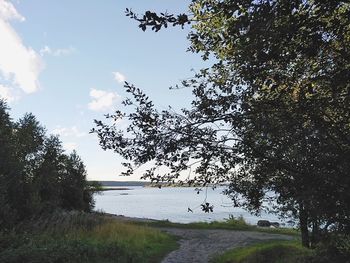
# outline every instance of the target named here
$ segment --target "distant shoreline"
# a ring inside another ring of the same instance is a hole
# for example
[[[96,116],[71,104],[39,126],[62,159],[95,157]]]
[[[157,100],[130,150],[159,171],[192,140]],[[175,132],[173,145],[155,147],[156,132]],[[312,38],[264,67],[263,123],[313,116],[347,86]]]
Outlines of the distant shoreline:
[[[175,187],[195,187],[201,188],[202,186],[197,184],[191,185],[190,185],[186,183],[166,183],[168,182],[153,183],[149,181],[96,181],[99,183],[104,187],[107,189],[107,188],[118,187],[124,188],[133,187],[152,187],[156,188]],[[228,186],[225,184],[218,184],[220,185],[216,185],[216,187]],[[206,187],[215,187],[215,185],[209,185]],[[127,190],[131,190],[129,189],[124,189]],[[114,190],[112,189],[111,189],[109,190]],[[120,190],[125,190],[123,189],[122,189]]]
[[[133,190],[132,188],[122,187],[103,187],[99,190],[102,191],[113,191],[128,190]]]
[[[153,222],[162,222],[163,220],[149,218],[135,217],[130,217],[128,216],[115,214],[103,212],[102,215],[104,215],[111,218],[120,220],[124,221],[139,222],[144,222],[148,223]]]
[[[150,184],[152,182],[146,181],[96,181],[99,183],[104,187],[127,187],[142,186]]]

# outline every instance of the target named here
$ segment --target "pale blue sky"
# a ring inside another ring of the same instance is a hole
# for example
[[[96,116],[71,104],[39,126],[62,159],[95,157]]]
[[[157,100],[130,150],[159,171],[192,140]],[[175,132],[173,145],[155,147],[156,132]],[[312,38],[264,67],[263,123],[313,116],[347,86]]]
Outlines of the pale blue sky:
[[[122,85],[112,72],[118,72],[119,80],[125,79],[143,89],[159,107],[164,108],[169,104],[177,108],[188,105],[191,96],[189,90],[176,90],[169,91],[168,87],[192,75],[191,69],[200,69],[204,64],[199,55],[189,54],[186,50],[189,44],[186,38],[189,29],[172,28],[155,33],[150,31],[143,32],[137,27],[137,23],[125,16],[125,7],[141,13],[146,10],[177,12],[185,12],[189,1],[176,1],[152,0],[146,1],[106,0],[102,1],[92,0],[48,0],[12,1],[0,0],[0,96],[9,99],[12,117],[18,118],[26,112],[32,112],[47,129],[51,133],[59,133],[66,149],[76,148],[86,165],[89,179],[100,180],[136,180],[137,176],[131,178],[119,177],[121,159],[114,153],[101,151],[95,136],[88,133],[93,126],[93,119],[103,119],[103,115],[121,107],[120,100],[125,96]]]

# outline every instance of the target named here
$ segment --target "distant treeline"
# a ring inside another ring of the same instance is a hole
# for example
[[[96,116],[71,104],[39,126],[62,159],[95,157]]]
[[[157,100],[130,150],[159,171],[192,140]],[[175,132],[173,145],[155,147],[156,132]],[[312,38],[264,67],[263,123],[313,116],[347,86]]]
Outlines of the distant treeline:
[[[99,184],[104,187],[113,187],[111,186],[120,187],[138,186],[155,187],[198,187],[201,185],[197,184],[191,184],[191,185],[187,183],[172,183],[164,182],[152,183],[149,181],[98,181]],[[226,186],[224,185],[226,184],[222,183],[217,185],[218,186]],[[210,184],[209,187],[211,187]]]
[[[91,211],[94,205],[92,190],[96,187],[96,183],[89,183],[86,179],[86,170],[82,161],[75,151],[70,154],[65,154],[60,140],[57,135],[46,135],[46,130],[37,120],[35,116],[29,113],[25,114],[22,118],[17,121],[13,121],[8,113],[9,109],[4,101],[0,99],[0,220],[0,228],[5,228],[30,217],[59,209],[72,210]]]
[[[99,183],[103,186],[124,186],[146,186],[151,184],[150,182],[146,181],[99,181]]]

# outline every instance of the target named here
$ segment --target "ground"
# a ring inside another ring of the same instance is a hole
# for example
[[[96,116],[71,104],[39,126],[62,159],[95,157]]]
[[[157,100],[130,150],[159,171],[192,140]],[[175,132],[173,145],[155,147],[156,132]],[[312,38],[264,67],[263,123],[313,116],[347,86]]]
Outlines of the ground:
[[[251,231],[241,231],[221,229],[194,229],[171,227],[156,227],[159,229],[179,238],[178,242],[180,246],[177,250],[171,252],[163,259],[162,263],[206,263],[217,254],[221,254],[230,249],[249,245],[258,242],[273,240],[291,240],[296,237],[287,235],[275,234]],[[123,216],[109,215],[119,220],[148,223],[146,222],[157,222],[157,220],[142,218],[132,218]]]
[[[186,263],[190,262],[195,263],[204,263],[209,262],[210,259],[217,254],[220,254],[231,248],[245,246],[257,242],[268,240],[274,240],[278,239],[283,240],[290,240],[294,238],[292,236],[246,231],[238,231],[218,229],[211,229],[207,230],[199,229],[164,228],[162,230],[170,234],[178,236],[180,247],[166,256],[161,263]]]

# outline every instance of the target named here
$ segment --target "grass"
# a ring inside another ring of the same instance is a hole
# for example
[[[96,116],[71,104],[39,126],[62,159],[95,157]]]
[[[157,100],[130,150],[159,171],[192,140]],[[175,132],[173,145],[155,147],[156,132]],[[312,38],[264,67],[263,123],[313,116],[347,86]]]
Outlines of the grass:
[[[159,231],[142,226],[110,219],[100,215],[80,213],[56,213],[56,214],[39,218],[23,224],[10,231],[0,232],[0,262],[6,263],[15,262],[24,262],[28,263],[45,262],[94,262],[103,263],[116,262],[120,263],[139,262],[160,262],[164,255],[177,247],[176,240],[168,235]]]
[[[254,231],[271,233],[278,234],[283,234],[296,236],[300,236],[300,232],[298,230],[291,228],[268,228],[251,225],[246,222],[242,216],[237,218],[229,218],[224,221],[202,222],[197,222],[185,224],[177,223],[173,223],[167,220],[158,221],[150,222],[138,222],[138,224],[149,226],[158,227],[169,227],[201,229],[223,229],[245,231]]]
[[[312,251],[302,247],[299,242],[295,241],[268,241],[270,242],[258,243],[248,247],[236,248],[229,251],[213,259],[211,262],[216,263],[306,263],[312,255]]]

